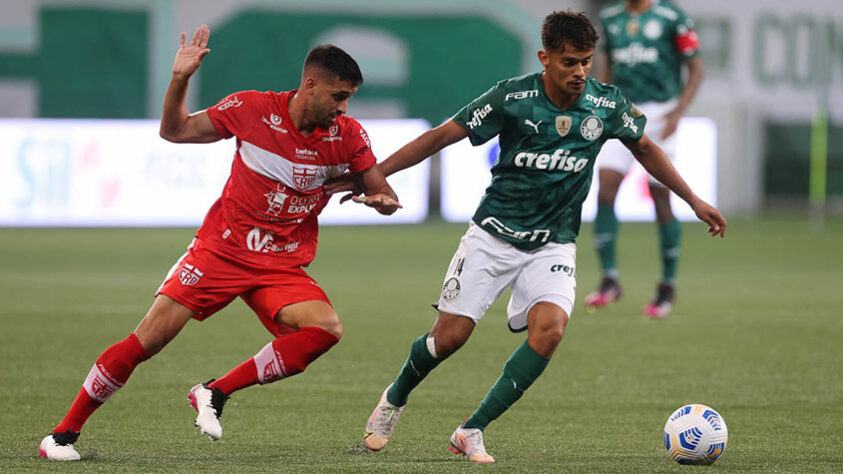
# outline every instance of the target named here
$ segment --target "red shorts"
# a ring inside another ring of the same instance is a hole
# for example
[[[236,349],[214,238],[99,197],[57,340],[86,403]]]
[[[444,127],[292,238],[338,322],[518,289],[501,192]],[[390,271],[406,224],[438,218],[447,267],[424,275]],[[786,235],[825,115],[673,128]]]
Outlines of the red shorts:
[[[282,308],[290,304],[313,300],[320,300],[331,304],[325,293],[318,285],[301,267],[271,268],[251,264],[215,251],[201,240],[195,239],[188,248],[188,252],[177,261],[156,293],[166,295],[195,312],[194,319],[203,320],[226,306],[239,295],[257,315],[264,326],[276,337],[298,330],[278,322],[274,318]]]

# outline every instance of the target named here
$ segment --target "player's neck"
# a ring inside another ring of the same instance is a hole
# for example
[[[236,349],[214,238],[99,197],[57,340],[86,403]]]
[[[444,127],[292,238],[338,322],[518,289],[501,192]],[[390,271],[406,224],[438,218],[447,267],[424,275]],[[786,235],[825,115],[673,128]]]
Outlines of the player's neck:
[[[288,111],[293,124],[302,136],[309,137],[316,129],[316,122],[311,118],[307,112],[307,107],[306,100],[304,96],[299,95],[299,91],[296,91],[288,101]]]
[[[653,5],[653,0],[627,0],[626,4],[626,8],[629,13],[636,14],[640,14],[650,9]]]

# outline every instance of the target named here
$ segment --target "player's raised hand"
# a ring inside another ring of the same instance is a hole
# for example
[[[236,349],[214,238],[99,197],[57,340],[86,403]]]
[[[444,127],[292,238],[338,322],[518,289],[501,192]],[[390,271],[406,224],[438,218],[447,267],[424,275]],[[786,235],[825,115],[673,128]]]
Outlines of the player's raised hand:
[[[198,27],[189,43],[186,43],[186,33],[182,32],[180,40],[180,48],[176,54],[173,69],[173,74],[191,76],[199,67],[203,59],[211,50],[207,48],[210,33],[209,28],[205,25]]]
[[[355,202],[365,204],[366,206],[374,208],[381,214],[386,215],[390,215],[397,211],[398,209],[403,207],[397,200],[385,194],[380,193],[369,196],[354,196],[350,198]]]
[[[725,235],[726,225],[726,220],[717,209],[705,202],[700,200],[693,208],[698,218],[705,222],[709,225],[707,232],[713,236],[720,235],[722,239]]]

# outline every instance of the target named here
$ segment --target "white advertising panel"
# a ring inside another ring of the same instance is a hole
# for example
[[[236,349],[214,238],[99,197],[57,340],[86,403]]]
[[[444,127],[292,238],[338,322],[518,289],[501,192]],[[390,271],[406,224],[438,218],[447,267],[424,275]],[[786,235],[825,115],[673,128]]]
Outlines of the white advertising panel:
[[[153,120],[9,120],[0,120],[0,226],[198,226],[210,206],[219,196],[229,173],[235,145],[234,139],[210,144],[171,144],[158,136],[159,121]],[[324,224],[351,223],[406,223],[423,221],[427,214],[429,168],[424,164],[390,178],[391,184],[400,194],[404,208],[388,218],[378,215],[375,210],[349,202],[338,209],[337,196],[323,212],[320,222]],[[424,120],[396,120],[392,121],[361,121],[370,136],[376,156],[382,159],[430,127]]]
[[[396,193],[403,207],[391,216],[380,215],[374,209],[350,201],[339,205],[340,196],[335,196],[320,215],[320,223],[327,224],[390,224],[419,223],[426,219],[428,212],[430,169],[429,161],[426,161],[388,177],[388,182]],[[402,120],[359,120],[370,137],[374,154],[381,161],[410,141],[430,129],[430,125],[426,120],[416,119],[406,119]]]
[[[441,205],[443,218],[451,222],[467,222],[473,214],[490,180],[490,169],[500,151],[497,139],[473,148],[467,139],[462,141],[442,151],[442,172]],[[677,169],[699,197],[716,206],[716,126],[710,118],[682,118],[677,133]],[[619,190],[615,205],[618,220],[627,221],[653,220],[655,214],[647,183],[647,176],[642,167],[636,162],[627,175]],[[593,221],[596,214],[597,178],[596,172],[587,198],[583,206],[583,221]],[[684,201],[673,195],[672,202],[675,215],[681,220],[696,220],[695,215]],[[616,139],[606,144],[622,146]]]

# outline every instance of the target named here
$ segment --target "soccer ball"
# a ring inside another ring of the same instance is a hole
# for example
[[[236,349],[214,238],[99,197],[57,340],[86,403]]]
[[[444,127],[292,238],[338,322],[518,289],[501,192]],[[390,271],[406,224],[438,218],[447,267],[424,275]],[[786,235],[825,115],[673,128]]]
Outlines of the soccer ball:
[[[667,452],[674,460],[681,464],[711,464],[719,458],[725,450],[728,437],[728,430],[723,418],[716,410],[701,404],[690,404],[677,409],[668,419],[664,428],[664,441]]]

